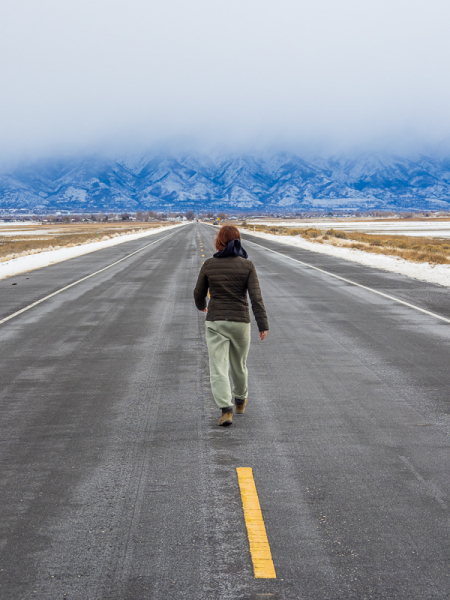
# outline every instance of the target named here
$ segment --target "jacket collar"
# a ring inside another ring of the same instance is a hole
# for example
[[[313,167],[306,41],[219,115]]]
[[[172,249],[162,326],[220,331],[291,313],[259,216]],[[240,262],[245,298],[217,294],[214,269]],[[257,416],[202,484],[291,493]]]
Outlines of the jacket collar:
[[[239,239],[235,239],[230,241],[224,249],[216,253],[212,256],[219,258],[230,257],[235,257],[240,256],[244,258],[248,258],[248,255],[244,248],[243,248]]]

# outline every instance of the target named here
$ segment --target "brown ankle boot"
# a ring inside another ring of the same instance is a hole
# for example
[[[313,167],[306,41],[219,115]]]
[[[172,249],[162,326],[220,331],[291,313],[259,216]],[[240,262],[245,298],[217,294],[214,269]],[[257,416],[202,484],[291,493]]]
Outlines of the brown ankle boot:
[[[246,398],[242,400],[240,399],[235,399],[235,410],[236,414],[244,414],[246,405],[247,403],[247,398]]]
[[[220,427],[221,426],[228,426],[232,425],[232,420],[233,416],[232,412],[224,412],[221,417],[218,423]]]

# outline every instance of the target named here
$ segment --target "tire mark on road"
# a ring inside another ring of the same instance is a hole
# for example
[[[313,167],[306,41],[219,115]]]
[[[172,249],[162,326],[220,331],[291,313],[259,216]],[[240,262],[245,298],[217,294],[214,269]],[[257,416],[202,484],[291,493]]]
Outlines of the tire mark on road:
[[[404,456],[400,455],[399,457],[402,461],[413,474],[416,478],[424,487],[428,495],[435,499],[442,508],[446,510],[448,509],[448,506],[444,499],[445,495],[441,491],[434,483],[430,481],[426,481],[423,477],[412,464],[408,458]]]

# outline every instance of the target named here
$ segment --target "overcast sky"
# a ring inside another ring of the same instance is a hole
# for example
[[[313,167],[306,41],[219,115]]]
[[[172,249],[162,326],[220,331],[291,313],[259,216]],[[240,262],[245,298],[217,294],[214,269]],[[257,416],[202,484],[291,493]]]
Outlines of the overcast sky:
[[[450,140],[450,0],[0,0],[0,156],[79,150],[109,145],[148,146],[165,141],[179,145],[281,146],[349,148],[354,146],[393,149],[444,144]]]

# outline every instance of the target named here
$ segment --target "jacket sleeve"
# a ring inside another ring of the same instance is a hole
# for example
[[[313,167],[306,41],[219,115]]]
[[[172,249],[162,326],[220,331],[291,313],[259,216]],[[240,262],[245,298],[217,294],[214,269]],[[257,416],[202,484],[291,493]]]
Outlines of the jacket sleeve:
[[[252,262],[252,266],[248,278],[248,292],[250,297],[252,308],[258,327],[259,331],[266,331],[269,329],[268,320],[262,297],[260,286],[255,267]]]
[[[205,272],[204,265],[203,265],[200,271],[195,289],[194,290],[194,298],[197,309],[202,311],[207,307],[206,298],[208,290],[208,280]]]

